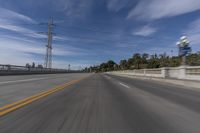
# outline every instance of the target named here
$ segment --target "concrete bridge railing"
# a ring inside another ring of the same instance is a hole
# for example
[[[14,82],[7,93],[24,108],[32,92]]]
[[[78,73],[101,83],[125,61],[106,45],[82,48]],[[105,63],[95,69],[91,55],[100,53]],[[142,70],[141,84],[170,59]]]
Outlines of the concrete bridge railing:
[[[200,66],[182,66],[178,67],[167,67],[155,69],[145,69],[131,70],[115,71],[114,71],[110,73],[116,74],[120,74],[136,76],[143,76],[150,77],[167,78],[183,79],[192,80],[200,80]]]

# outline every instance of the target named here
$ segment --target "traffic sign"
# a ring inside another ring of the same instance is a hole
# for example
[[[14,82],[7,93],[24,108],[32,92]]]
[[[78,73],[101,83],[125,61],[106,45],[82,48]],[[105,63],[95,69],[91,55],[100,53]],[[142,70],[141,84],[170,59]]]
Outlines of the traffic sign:
[[[191,48],[191,47],[186,46],[184,47],[180,47],[179,50],[179,54],[180,56],[184,56],[188,54],[192,51]]]

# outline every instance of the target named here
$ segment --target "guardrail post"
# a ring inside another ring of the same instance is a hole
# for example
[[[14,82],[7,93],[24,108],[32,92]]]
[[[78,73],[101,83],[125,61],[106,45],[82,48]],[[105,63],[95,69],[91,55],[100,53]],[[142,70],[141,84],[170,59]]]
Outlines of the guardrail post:
[[[180,66],[179,69],[179,77],[177,78],[181,79],[185,79],[186,75],[186,66]]]
[[[9,65],[7,65],[7,70],[10,71],[11,70],[11,66]]]
[[[165,78],[169,77],[169,68],[165,67],[161,68],[161,75],[164,79]]]
[[[146,69],[144,69],[144,73],[143,73],[145,77],[146,75]]]

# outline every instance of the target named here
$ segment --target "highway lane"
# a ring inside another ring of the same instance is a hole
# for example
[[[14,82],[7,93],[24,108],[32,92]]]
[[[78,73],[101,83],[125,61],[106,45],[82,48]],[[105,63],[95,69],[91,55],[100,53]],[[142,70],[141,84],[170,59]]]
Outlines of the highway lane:
[[[80,73],[70,73],[66,74],[53,74],[33,75],[28,75],[8,76],[0,76],[0,107],[1,107],[10,103],[12,103],[33,95],[47,90],[58,85],[77,79],[85,77],[89,75],[90,74]]]
[[[100,74],[96,74],[60,91],[32,103],[0,118],[0,133],[200,133],[200,112],[198,106],[200,103],[200,92],[176,86],[163,84],[144,80],[138,80],[115,76]]]
[[[188,88],[186,87],[173,85],[168,83],[164,83],[157,81],[145,80],[145,83],[144,80],[140,80],[123,77],[111,75],[112,78],[116,78],[115,79],[127,84],[133,88],[135,87],[146,92],[153,94],[153,95],[161,97],[166,100],[173,103],[180,104],[180,105],[197,112],[200,112],[200,90],[192,88]]]

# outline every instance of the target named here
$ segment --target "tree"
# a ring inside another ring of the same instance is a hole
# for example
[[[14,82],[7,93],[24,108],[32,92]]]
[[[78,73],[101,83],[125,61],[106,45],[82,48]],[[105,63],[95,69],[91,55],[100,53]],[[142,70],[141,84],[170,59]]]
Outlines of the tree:
[[[170,67],[176,67],[181,65],[181,57],[177,56],[174,56],[170,58],[166,53],[158,55],[156,54],[149,56],[149,55],[145,53],[143,54],[135,53],[132,58],[130,58],[127,60],[121,60],[119,63],[119,65],[114,62],[115,61],[110,60],[105,63],[101,63],[101,64],[97,66],[93,66],[89,68],[86,68],[86,70],[90,70],[93,72],[103,72],[116,70],[120,69],[122,70],[131,69],[150,68]],[[187,61],[189,66],[190,65],[195,66],[200,65],[200,52],[196,52],[198,53],[194,53],[187,56]],[[25,65],[28,66],[29,66],[29,64]]]
[[[166,55],[166,53],[162,54],[160,54],[159,57],[160,57],[159,60],[160,63],[160,67],[169,67],[170,65],[169,56]]]
[[[108,67],[106,63],[102,63],[101,65],[100,63],[100,71],[105,72],[103,71],[107,71],[107,67]]]
[[[140,64],[142,63],[142,59],[140,54],[139,53],[135,53],[137,54],[134,54],[132,58],[133,58],[133,61],[136,69],[140,69]]]
[[[143,54],[142,55],[142,64],[141,68],[146,68],[148,63],[149,54],[145,53]]]
[[[114,70],[114,68],[116,64],[114,61],[110,60],[107,62],[107,67],[108,69],[106,70],[110,71]]]
[[[148,61],[148,66],[146,67],[151,68],[159,68],[160,66],[160,64],[157,54],[153,54],[155,55],[151,55],[151,57]]]
[[[121,60],[119,64],[120,68],[120,69],[125,70],[128,68],[128,65],[126,60]]]
[[[192,54],[191,54],[187,56],[187,64],[193,66],[199,66],[200,64],[200,54],[196,53]]]

